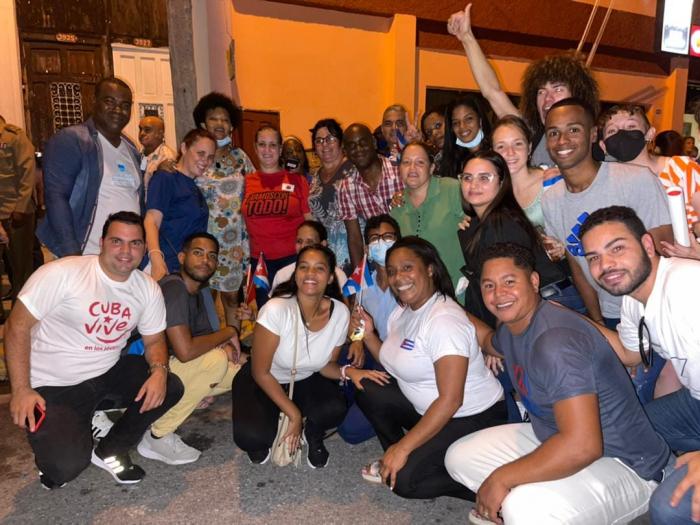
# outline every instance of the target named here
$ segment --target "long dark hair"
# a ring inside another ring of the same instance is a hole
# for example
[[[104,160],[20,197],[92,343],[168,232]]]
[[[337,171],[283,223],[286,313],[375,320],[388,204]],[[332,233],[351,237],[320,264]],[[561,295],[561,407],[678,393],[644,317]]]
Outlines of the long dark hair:
[[[526,233],[534,245],[540,243],[540,236],[518,203],[513,193],[511,176],[506,162],[502,156],[493,150],[485,150],[476,153],[473,158],[485,160],[491,163],[495,168],[501,184],[499,190],[493,200],[487,207],[467,245],[466,256],[474,256],[480,241],[482,231],[487,225],[491,225],[497,230],[502,229],[507,221],[515,221]],[[476,213],[470,204],[466,202],[465,206],[468,214],[474,217]]]
[[[457,107],[464,106],[474,111],[477,115],[480,121],[480,128],[484,135],[483,141],[480,146],[481,150],[490,149],[491,145],[490,139],[491,135],[491,124],[485,111],[479,102],[475,97],[467,95],[459,98],[451,102],[447,107],[445,111],[445,139],[442,158],[440,168],[440,176],[445,177],[456,178],[464,163],[475,156],[469,149],[456,145],[456,136],[452,127],[452,116],[453,112]]]
[[[325,257],[329,268],[329,272],[333,279],[327,286],[325,290],[325,295],[331,298],[338,300],[342,302],[342,298],[337,280],[335,276],[336,262],[336,258],[334,252],[326,246],[319,244],[314,244],[301,249],[297,256],[297,264],[305,252],[313,250],[322,253]],[[273,292],[273,297],[284,297],[288,298],[297,296],[298,288],[296,281],[296,265],[294,271],[288,281],[279,284]]]
[[[456,301],[454,287],[448,271],[437,250],[433,244],[426,240],[416,236],[406,236],[396,241],[388,250],[386,256],[386,261],[388,262],[393,252],[398,249],[403,248],[411,250],[423,263],[427,267],[432,266],[433,270],[432,279],[435,290],[444,298],[448,297]],[[400,299],[396,297],[397,302],[402,306]]]

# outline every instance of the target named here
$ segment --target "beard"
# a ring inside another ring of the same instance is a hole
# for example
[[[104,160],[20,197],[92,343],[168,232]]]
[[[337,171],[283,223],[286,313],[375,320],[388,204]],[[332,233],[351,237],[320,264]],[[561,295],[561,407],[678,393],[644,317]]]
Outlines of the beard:
[[[199,283],[206,284],[215,272],[215,271],[211,272],[203,273],[196,270],[186,265],[183,265],[183,270],[188,277]]]
[[[644,250],[641,250],[640,264],[632,271],[627,272],[630,278],[628,283],[623,282],[618,285],[610,287],[605,285],[603,279],[607,272],[602,273],[597,283],[609,293],[614,296],[622,296],[631,294],[641,286],[651,273],[652,269],[652,263],[650,258]]]

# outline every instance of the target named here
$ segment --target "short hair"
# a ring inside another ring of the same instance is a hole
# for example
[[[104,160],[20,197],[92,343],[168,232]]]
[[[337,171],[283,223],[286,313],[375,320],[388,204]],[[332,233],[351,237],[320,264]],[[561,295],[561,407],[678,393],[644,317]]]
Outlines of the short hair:
[[[276,127],[272,125],[268,124],[264,124],[258,128],[255,134],[255,142],[257,143],[259,136],[261,132],[266,130],[270,130],[276,133],[280,147],[282,146],[283,142],[281,131]]]
[[[580,107],[584,112],[590,122],[591,126],[595,126],[596,120],[596,114],[592,106],[586,101],[582,99],[575,97],[570,97],[558,101],[551,106],[549,112],[550,112],[557,108],[563,107],[567,107],[571,106]]]
[[[674,130],[666,130],[657,134],[654,140],[654,145],[659,148],[660,154],[663,156],[679,156],[683,155],[683,139],[681,135]]]
[[[493,136],[498,128],[505,126],[510,126],[516,128],[522,132],[529,146],[532,144],[532,131],[528,125],[521,117],[514,115],[505,115],[499,119],[494,123],[491,135],[491,142],[493,145]]]
[[[646,131],[651,128],[651,124],[647,116],[643,106],[635,104],[617,104],[602,112],[597,121],[600,138],[604,138],[603,133],[605,126],[612,118],[614,116],[622,112],[627,113],[632,116],[637,115],[641,117],[643,123],[646,127]]]
[[[310,131],[311,135],[311,141],[313,145],[316,138],[316,135],[320,129],[325,127],[328,130],[329,134],[333,136],[342,144],[343,136],[343,131],[339,123],[335,119],[331,118],[327,118],[319,120]]]
[[[483,252],[479,260],[480,270],[480,274],[483,274],[483,268],[485,263],[493,259],[503,258],[507,258],[512,260],[515,266],[530,273],[535,271],[535,256],[531,250],[519,244],[510,242],[503,242],[489,245]]]
[[[412,141],[405,145],[402,151],[402,155],[406,150],[409,146],[413,146],[420,147],[426,154],[431,165],[434,161],[434,156],[430,146],[425,142],[421,140]]]
[[[363,234],[365,244],[369,244],[369,230],[373,229],[377,229],[383,224],[388,224],[396,231],[397,240],[402,238],[399,224],[390,214],[380,214],[367,219]]]
[[[328,237],[327,229],[325,227],[321,222],[314,220],[304,220],[298,227],[296,231],[298,232],[302,227],[308,227],[314,229],[319,236],[320,242],[327,241]]]
[[[450,275],[435,246],[425,239],[415,236],[407,236],[396,241],[388,250],[386,256],[386,261],[388,262],[393,252],[402,248],[412,251],[423,263],[426,267],[433,266],[432,279],[435,290],[446,299],[448,297],[456,301],[454,287]],[[397,296],[397,302],[403,306],[403,305]]]
[[[683,139],[684,142],[688,140],[688,139],[692,140],[693,143],[695,143],[695,139],[694,137],[689,135],[690,136],[684,136]]]
[[[224,94],[219,92],[212,92],[200,98],[193,111],[194,126],[199,127],[206,122],[206,116],[207,112],[219,107],[223,109],[228,113],[231,124],[234,129],[239,129],[242,121],[242,109],[234,103],[232,99]]]
[[[137,213],[129,211],[120,211],[109,215],[103,226],[101,238],[105,239],[110,226],[113,222],[117,222],[139,226],[141,230],[144,241],[146,237],[143,218]]]
[[[572,96],[582,100],[592,109],[595,116],[598,112],[599,104],[599,89],[597,83],[580,55],[570,53],[565,55],[548,56],[531,64],[527,69],[522,79],[520,110],[523,117],[533,130],[535,136],[539,137],[544,130],[544,124],[541,119],[537,106],[537,91],[548,82],[561,82],[567,85]]]
[[[398,103],[394,103],[387,107],[383,112],[383,118],[385,114],[391,111],[402,112],[406,116],[408,115],[408,111],[406,107],[403,105]]]
[[[644,234],[648,233],[646,228],[641,220],[633,209],[625,206],[611,206],[599,209],[587,217],[581,226],[579,232],[579,238],[583,241],[585,234],[595,227],[608,222],[614,222],[623,224],[633,235],[640,242]]]
[[[372,131],[367,125],[363,123],[355,122],[346,127],[343,133],[343,137],[346,138],[346,136],[350,129],[355,127],[356,128],[360,129],[362,131],[367,133],[371,136],[376,139]]]
[[[98,99],[101,90],[104,85],[109,84],[114,84],[118,86],[126,89],[133,94],[130,86],[123,80],[115,76],[107,76],[109,77],[104,77],[97,82],[94,89],[94,93],[95,99]]]
[[[181,251],[185,251],[189,250],[193,241],[200,238],[208,239],[214,243],[217,254],[220,249],[220,244],[216,237],[211,234],[207,232],[201,231],[203,232],[195,232],[189,235],[184,239]]]
[[[440,104],[442,105],[435,106],[426,111],[422,116],[420,122],[421,130],[425,135],[425,122],[428,116],[432,114],[437,114],[444,118],[445,108],[445,104]]]

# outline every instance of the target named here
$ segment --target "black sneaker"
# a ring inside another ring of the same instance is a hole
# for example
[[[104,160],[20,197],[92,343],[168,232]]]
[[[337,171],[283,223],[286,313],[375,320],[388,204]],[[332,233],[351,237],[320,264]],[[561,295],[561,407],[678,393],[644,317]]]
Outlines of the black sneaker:
[[[132,463],[128,454],[107,456],[102,456],[95,448],[92,454],[91,461],[93,464],[109,472],[118,483],[123,484],[134,484],[139,482],[144,478],[145,474],[144,470],[140,467]]]
[[[47,490],[51,490],[64,487],[66,484],[65,482],[60,484],[54,481],[50,478],[41,472],[39,472],[39,479],[41,484],[43,488]]]
[[[271,449],[267,449],[259,451],[248,451],[247,453],[249,461],[253,464],[263,464],[267,463],[270,458],[271,454]]]
[[[326,467],[329,460],[329,453],[325,447],[322,436],[309,436],[308,432],[305,431],[305,437],[308,444],[307,464],[313,469]]]

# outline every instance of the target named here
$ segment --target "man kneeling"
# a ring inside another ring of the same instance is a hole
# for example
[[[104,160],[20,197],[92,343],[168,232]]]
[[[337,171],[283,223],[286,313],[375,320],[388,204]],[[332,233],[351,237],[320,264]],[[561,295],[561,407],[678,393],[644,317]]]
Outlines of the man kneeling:
[[[215,237],[207,233],[195,233],[185,239],[182,252],[178,254],[180,271],[162,278],[159,282],[164,296],[167,318],[166,331],[170,356],[170,368],[182,381],[185,391],[182,399],[145,433],[137,449],[142,456],[175,465],[195,462],[202,452],[185,444],[175,432],[200,403],[206,404],[207,398],[230,391],[233,378],[244,361],[239,362],[240,350],[237,329],[231,325],[218,330],[219,324],[209,290],[205,289],[218,264],[219,244]]]
[[[514,244],[495,244],[487,250],[482,261],[481,288],[485,304],[501,323],[493,339],[493,346],[504,355],[508,371],[533,422],[495,427],[471,434],[454,443],[446,454],[446,467],[452,477],[477,493],[476,511],[486,519],[511,524],[557,524],[624,523],[645,512],[651,495],[669,459],[669,448],[655,432],[645,415],[623,366],[606,340],[590,321],[563,307],[543,300],[538,296],[539,276],[533,269],[534,261],[530,251]]]

